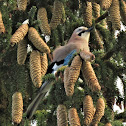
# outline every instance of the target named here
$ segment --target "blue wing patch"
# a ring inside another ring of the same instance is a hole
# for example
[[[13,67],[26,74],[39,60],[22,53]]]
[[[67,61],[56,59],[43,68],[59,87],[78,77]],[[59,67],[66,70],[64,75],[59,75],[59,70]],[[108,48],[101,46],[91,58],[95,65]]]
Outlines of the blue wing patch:
[[[75,49],[69,53],[64,60],[63,66],[68,65],[69,62],[73,56],[76,52],[76,49]]]

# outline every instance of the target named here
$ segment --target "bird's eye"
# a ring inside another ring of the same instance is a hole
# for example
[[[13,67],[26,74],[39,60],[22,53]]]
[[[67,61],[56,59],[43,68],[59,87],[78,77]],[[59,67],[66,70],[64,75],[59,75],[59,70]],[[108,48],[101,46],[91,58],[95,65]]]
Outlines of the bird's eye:
[[[78,31],[81,31],[83,29],[78,29]]]

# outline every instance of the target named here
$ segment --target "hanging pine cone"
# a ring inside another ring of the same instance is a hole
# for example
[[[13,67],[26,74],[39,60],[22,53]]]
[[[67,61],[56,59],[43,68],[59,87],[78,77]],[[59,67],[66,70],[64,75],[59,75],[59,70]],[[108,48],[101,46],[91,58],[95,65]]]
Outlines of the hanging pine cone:
[[[52,17],[50,23],[50,25],[51,29],[55,29],[60,23],[63,15],[62,16],[63,12],[63,7],[64,9],[63,4],[63,3],[59,1],[55,0],[54,3],[54,7]]]
[[[96,92],[101,90],[101,86],[100,86],[94,71],[92,67],[90,62],[86,61],[88,62],[83,62],[82,69],[81,67],[82,71],[82,74],[87,84],[91,90]]]
[[[28,33],[28,37],[29,39],[37,49],[44,53],[50,53],[50,50],[48,46],[43,40],[40,36],[36,29],[32,27],[30,27]]]
[[[74,87],[75,83],[77,80],[79,76],[82,63],[81,59],[79,55],[78,55],[76,56],[75,56],[71,64],[69,72],[68,80],[68,84],[65,90],[66,90],[67,97],[68,96],[72,96],[74,92]]]
[[[41,65],[40,52],[38,51],[33,50],[30,55],[30,73],[32,81],[35,87],[39,88],[40,87],[42,83],[41,76]]]
[[[80,121],[76,108],[70,108],[68,111],[68,115],[70,126],[81,126]]]
[[[20,65],[24,64],[27,56],[27,41],[28,40],[24,39],[18,43],[17,54],[17,61],[19,65]]]
[[[101,98],[100,97],[97,101],[96,107],[96,111],[94,117],[92,121],[93,126],[94,125],[99,123],[101,119],[104,114],[105,104],[103,99]]]
[[[111,7],[112,1],[113,0],[101,0],[100,5],[103,10],[105,10],[109,9],[110,5]]]
[[[94,17],[96,18],[100,17],[100,5],[95,2],[92,2],[92,8],[94,12]]]
[[[112,25],[115,29],[116,30],[120,30],[121,26],[120,21],[120,15],[119,2],[118,0],[112,0],[112,3],[109,9],[110,17],[111,17]]]
[[[106,123],[105,126],[112,126],[111,123]]]
[[[10,40],[12,47],[15,43],[16,44],[22,40],[23,40],[28,31],[28,24],[22,24],[16,31],[12,36]]]
[[[66,107],[65,106],[61,104],[62,105],[58,105],[57,110],[57,126],[68,126],[67,113]]]
[[[12,97],[12,121],[17,124],[19,124],[20,123],[22,119],[23,109],[23,103],[22,94],[19,92],[15,92]]]
[[[66,16],[65,18],[66,13],[65,15],[65,9],[63,5],[62,8],[62,14],[61,23],[64,23],[66,20]]]
[[[92,25],[92,3],[91,2],[87,2],[87,7],[85,4],[84,9],[84,22],[86,27],[91,27]]]
[[[40,20],[40,22],[39,26],[41,30],[41,32],[45,35],[51,35],[51,32],[50,27],[48,23],[47,12],[45,8],[40,8],[38,11],[37,16],[37,20]]]
[[[120,6],[121,4],[120,8],[120,12],[122,20],[122,21],[126,26],[126,2],[123,0],[119,1],[121,2]]]
[[[2,18],[2,14],[0,10],[0,34],[3,33],[5,33],[5,29]]]
[[[71,95],[71,88],[70,87],[68,78],[69,76],[70,67],[66,67],[64,71],[64,86],[67,97],[68,96],[72,95],[73,93]],[[73,89],[72,88],[72,90],[73,90]]]
[[[21,11],[25,11],[27,6],[27,0],[17,0],[18,9]]]
[[[92,98],[90,95],[86,95],[83,103],[84,115],[85,119],[84,117],[84,123],[86,126],[90,125],[90,124],[92,121],[93,117],[95,113],[95,111]]]
[[[94,36],[96,37],[94,37],[97,44],[97,48],[99,49],[103,49],[103,45],[102,40],[97,30],[95,28],[94,32]]]
[[[41,63],[41,73],[43,77],[45,74],[46,74],[48,66],[48,62],[47,55],[48,54],[44,53],[40,55]]]

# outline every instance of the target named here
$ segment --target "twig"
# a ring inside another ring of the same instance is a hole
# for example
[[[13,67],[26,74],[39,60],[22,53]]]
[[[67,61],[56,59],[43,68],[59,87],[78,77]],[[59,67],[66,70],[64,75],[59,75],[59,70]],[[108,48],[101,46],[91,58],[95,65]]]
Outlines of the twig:
[[[95,23],[99,23],[99,22],[107,17],[109,13],[107,12],[109,11],[106,12],[102,15],[96,19],[95,18]]]

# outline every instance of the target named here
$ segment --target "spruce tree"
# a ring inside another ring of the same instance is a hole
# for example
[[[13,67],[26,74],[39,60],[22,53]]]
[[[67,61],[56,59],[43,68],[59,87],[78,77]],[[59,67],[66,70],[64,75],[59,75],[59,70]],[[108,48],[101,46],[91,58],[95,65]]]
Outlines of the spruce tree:
[[[105,126],[109,125],[116,126],[122,126],[122,122],[126,122],[126,31],[120,30],[122,26],[126,27],[126,0],[46,0],[0,0],[0,75],[0,126],[7,126],[17,125],[24,126],[30,126],[32,121],[36,121],[38,126],[72,126],[76,125],[81,126],[90,124],[92,126]],[[51,63],[51,58],[49,54],[53,52],[54,49],[61,45],[62,46],[66,44],[70,38],[74,29],[81,26],[90,27],[94,26],[94,28],[90,35],[90,40],[89,44],[90,50],[95,56],[95,60],[92,62],[80,62],[80,64],[74,63],[77,65],[72,67],[72,63],[74,56],[69,63],[67,71],[65,67],[59,69],[55,75],[45,74],[48,67]],[[26,111],[29,105],[38,93],[40,87],[45,80],[49,80],[51,79],[55,81],[49,93],[41,102],[31,120],[26,119]],[[18,97],[19,102],[16,103],[16,96],[13,100],[12,97],[16,92],[20,92],[23,100],[23,117],[17,117],[20,112],[14,117],[12,117],[17,110],[22,111],[22,100],[20,103],[20,98]],[[124,106],[124,112],[119,114],[113,111],[113,106],[115,102],[121,109],[122,102]],[[120,78],[123,85],[124,96],[121,95],[117,86],[117,79]],[[68,80],[69,73],[75,71],[76,69],[80,70],[74,75],[70,75],[71,78]],[[15,117],[22,119],[21,121],[13,121]],[[79,82],[78,78],[80,78],[84,81]],[[88,100],[87,96],[91,97]]]

